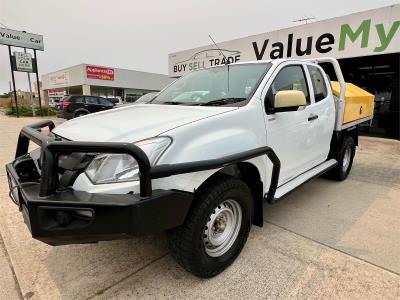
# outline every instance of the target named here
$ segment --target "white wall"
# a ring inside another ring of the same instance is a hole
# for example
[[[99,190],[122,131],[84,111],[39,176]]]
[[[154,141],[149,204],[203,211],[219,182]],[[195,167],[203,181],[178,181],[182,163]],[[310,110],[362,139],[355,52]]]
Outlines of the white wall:
[[[83,85],[85,83],[84,81],[85,73],[85,69],[83,64],[77,65],[72,67],[60,70],[55,72],[42,75],[41,80],[42,78],[42,90],[61,88],[71,86]]]
[[[103,80],[86,78],[86,64],[79,65],[51,73],[42,75],[42,84],[43,90],[61,88],[71,86],[81,85],[100,86],[122,88],[127,88],[157,91],[162,89],[173,81],[175,80],[170,78],[167,75],[130,70],[124,69],[112,68],[114,71],[114,80]]]

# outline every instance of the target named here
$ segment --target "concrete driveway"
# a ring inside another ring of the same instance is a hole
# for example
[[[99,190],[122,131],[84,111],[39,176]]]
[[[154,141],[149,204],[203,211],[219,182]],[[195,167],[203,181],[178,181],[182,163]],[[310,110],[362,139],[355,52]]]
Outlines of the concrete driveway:
[[[4,169],[0,167],[0,299],[49,299],[170,298],[178,299],[199,298],[240,299],[292,298],[301,299],[374,299],[378,298],[400,299],[400,142],[366,137],[361,139],[352,172],[347,180],[340,183],[321,178],[312,181],[293,192],[275,206],[265,205],[265,223],[263,228],[253,227],[248,241],[243,252],[234,264],[219,276],[206,280],[199,279],[181,269],[169,255],[164,235],[93,244],[52,247],[32,239],[17,208],[8,198],[8,187]],[[38,119],[26,118],[17,119],[0,116],[0,162],[2,166],[13,158],[18,133],[21,127]]]

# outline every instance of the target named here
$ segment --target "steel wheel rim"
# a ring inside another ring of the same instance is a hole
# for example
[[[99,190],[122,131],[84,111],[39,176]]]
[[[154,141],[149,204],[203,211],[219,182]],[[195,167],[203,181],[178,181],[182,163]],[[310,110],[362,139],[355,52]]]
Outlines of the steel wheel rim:
[[[224,201],[215,208],[208,218],[203,233],[203,243],[207,254],[212,257],[219,257],[226,253],[232,246],[235,242],[240,230],[242,221],[242,211],[241,207],[237,201],[232,199],[229,199]]]
[[[346,172],[350,164],[351,156],[351,149],[349,145],[347,148],[346,146],[345,152],[343,158],[343,171]]]

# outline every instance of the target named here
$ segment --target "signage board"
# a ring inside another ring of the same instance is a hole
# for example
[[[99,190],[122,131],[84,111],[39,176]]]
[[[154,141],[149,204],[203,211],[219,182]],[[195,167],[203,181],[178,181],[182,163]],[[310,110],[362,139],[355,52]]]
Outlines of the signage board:
[[[219,43],[220,52],[214,45],[169,54],[169,76],[178,77],[195,70],[216,65],[225,64],[226,58],[229,63],[242,61],[267,60],[281,58],[311,58],[324,57],[347,58],[400,52],[400,4],[381,8],[316,22],[256,35]]]
[[[49,81],[50,85],[55,86],[68,85],[69,83],[69,72],[65,71],[61,72],[58,72],[49,76]]]
[[[107,80],[114,81],[114,73],[115,73],[113,68],[101,67],[97,66],[87,65],[86,68],[86,75],[88,79]]]
[[[51,97],[61,97],[66,95],[66,91],[65,90],[57,89],[50,89],[46,92],[48,92],[48,96]]]
[[[29,53],[19,52],[15,51],[14,53],[15,61],[15,65],[16,71],[23,72],[33,72],[33,70],[32,55]]]
[[[44,51],[43,36],[41,35],[18,31],[4,28],[0,28],[0,44],[32,49]]]

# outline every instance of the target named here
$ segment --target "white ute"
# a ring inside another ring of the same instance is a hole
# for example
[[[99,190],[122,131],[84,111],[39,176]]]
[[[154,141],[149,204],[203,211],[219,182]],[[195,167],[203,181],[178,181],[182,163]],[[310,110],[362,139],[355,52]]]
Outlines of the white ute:
[[[11,191],[20,191],[12,197],[22,210],[34,237],[53,245],[98,241],[129,235],[150,234],[167,230],[171,254],[185,269],[200,277],[211,277],[221,272],[235,260],[245,244],[252,224],[263,226],[263,200],[273,203],[303,183],[324,173],[332,179],[343,181],[350,172],[358,139],[358,124],[372,119],[369,114],[344,125],[346,85],[338,63],[333,57],[313,60],[301,60],[285,59],[239,63],[204,69],[187,74],[160,92],[151,103],[128,106],[89,115],[68,121],[55,128],[49,123],[36,124],[22,131],[15,161],[7,166]],[[332,64],[340,87],[340,96],[334,97],[330,81],[319,63]],[[41,152],[28,153],[25,145],[31,140],[42,146]],[[25,163],[37,169],[35,174],[27,175],[20,171]],[[51,134],[43,138],[37,129],[50,125]],[[36,179],[37,187],[32,186]]]

